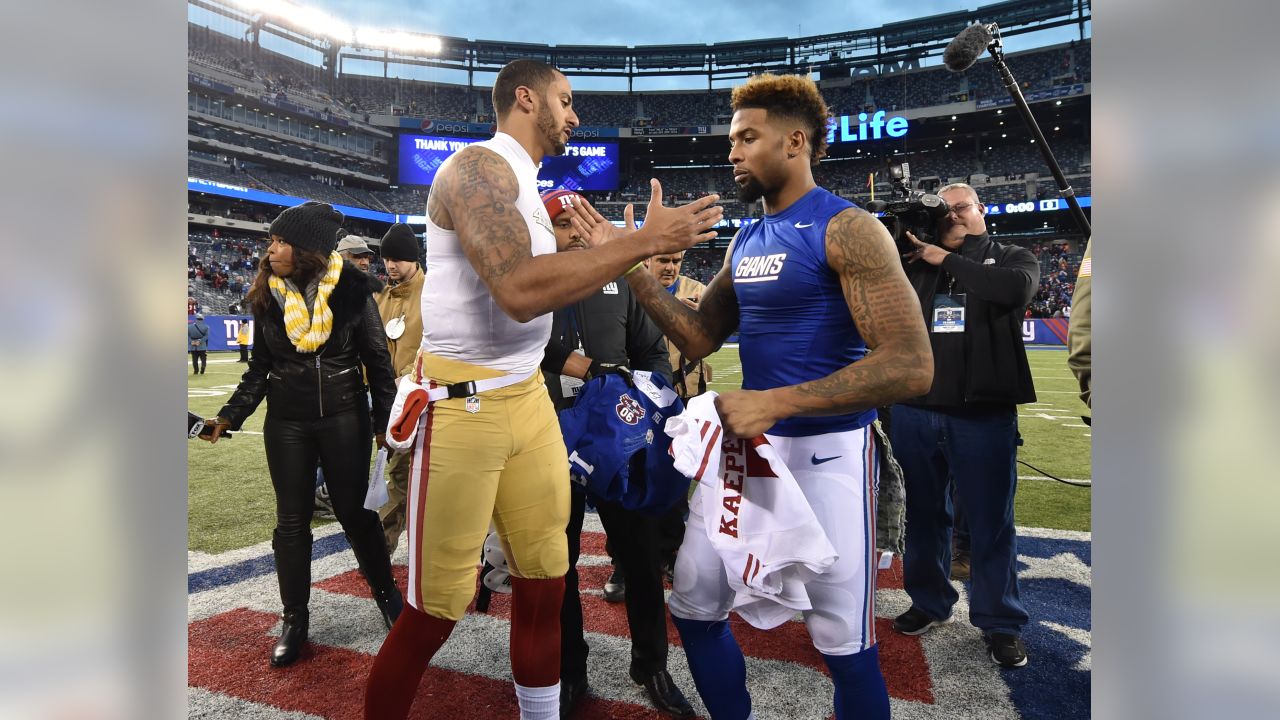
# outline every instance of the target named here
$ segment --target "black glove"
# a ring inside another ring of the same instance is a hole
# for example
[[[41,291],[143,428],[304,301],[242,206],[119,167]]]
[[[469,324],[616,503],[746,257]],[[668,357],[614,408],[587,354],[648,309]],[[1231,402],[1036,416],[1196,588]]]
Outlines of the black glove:
[[[593,359],[588,370],[588,380],[590,380],[610,373],[620,375],[626,379],[628,383],[632,382],[631,370],[624,365],[613,363],[604,363],[598,360]]]

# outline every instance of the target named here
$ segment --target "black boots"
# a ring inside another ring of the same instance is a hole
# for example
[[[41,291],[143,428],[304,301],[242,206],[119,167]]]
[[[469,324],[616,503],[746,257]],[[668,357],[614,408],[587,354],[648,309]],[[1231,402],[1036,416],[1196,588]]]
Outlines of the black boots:
[[[277,529],[273,538],[273,547],[281,598],[284,609],[282,634],[272,653],[271,664],[275,667],[284,667],[296,661],[307,641],[309,616],[308,609],[311,576],[310,572],[312,539],[310,533],[282,536]]]
[[[404,607],[402,595],[393,582],[388,590],[374,590],[373,595],[388,630],[393,626]]]
[[[283,627],[281,636],[273,650],[271,661],[272,667],[283,667],[291,664],[298,659],[307,640],[308,632],[309,613],[307,609],[300,610],[286,610],[283,615]]]
[[[273,547],[282,603],[284,624],[280,639],[273,650],[271,664],[275,667],[285,667],[298,659],[307,641],[309,617],[308,606],[310,592],[312,541],[310,533],[283,535],[277,529],[273,538]],[[374,521],[366,523],[355,536],[347,534],[362,574],[368,583],[385,624],[389,630],[403,609],[403,598],[393,579],[391,566],[380,525],[376,521],[376,515],[369,513]]]
[[[648,676],[640,673],[633,667],[630,672],[631,679],[644,688],[654,706],[661,711],[677,718],[693,718],[696,714],[692,707],[676,684],[666,668]]]
[[[384,536],[380,524],[375,521],[368,523],[355,533],[348,532],[347,537],[357,561],[361,573],[370,587],[374,599],[389,631],[403,609],[403,598],[394,581]]]

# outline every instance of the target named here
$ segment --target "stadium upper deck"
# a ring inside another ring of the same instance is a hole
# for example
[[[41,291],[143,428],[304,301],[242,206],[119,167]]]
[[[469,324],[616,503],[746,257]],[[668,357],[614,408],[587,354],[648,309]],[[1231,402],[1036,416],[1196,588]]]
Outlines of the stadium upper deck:
[[[189,177],[272,195],[255,196],[194,184],[192,197],[208,192],[201,205],[221,206],[216,196],[283,204],[290,198],[314,198],[357,209],[347,215],[377,222],[423,212],[426,187],[407,184],[401,176],[396,148],[402,133],[486,136],[491,126],[488,88],[356,73],[371,62],[371,49],[336,32],[322,33],[281,18],[249,14],[233,3],[189,0],[189,26]],[[1087,23],[1089,3],[1072,0],[1015,0],[878,28],[804,38],[756,40],[703,46],[563,47],[419,36],[418,50],[386,48],[375,54],[389,76],[409,65],[491,72],[515,56],[543,57],[573,76],[608,75],[627,80],[658,75],[704,75],[710,81],[732,80],[760,70],[814,72],[835,115],[883,112],[910,118],[911,132],[901,139],[835,144],[816,174],[822,184],[858,201],[889,191],[883,172],[886,161],[911,161],[913,175],[925,188],[960,178],[975,183],[990,202],[1022,203],[1056,196],[1041,158],[1017,120],[999,116],[1007,96],[987,62],[958,75],[926,64],[961,27],[974,20],[999,20],[1006,36],[1071,24]],[[723,140],[729,118],[728,89],[695,91],[574,93],[579,114],[601,139],[617,145],[617,184],[590,195],[608,215],[619,215],[622,201],[647,195],[647,178],[660,177],[671,201],[731,190]],[[1035,109],[1079,195],[1088,195],[1090,42],[1082,40],[1008,55],[1008,60]],[[283,43],[304,50],[311,63],[274,51]],[[727,201],[730,217],[751,217],[754,209]]]

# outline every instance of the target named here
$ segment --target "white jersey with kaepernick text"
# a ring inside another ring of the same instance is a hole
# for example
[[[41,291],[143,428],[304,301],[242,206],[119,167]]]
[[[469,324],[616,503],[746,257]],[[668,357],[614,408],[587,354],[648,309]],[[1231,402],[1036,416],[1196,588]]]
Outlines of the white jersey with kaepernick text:
[[[690,534],[696,517],[700,515],[703,531],[723,565],[725,579],[734,594],[732,609],[753,626],[768,630],[813,607],[805,584],[828,570],[839,558],[805,496],[777,449],[765,438],[726,440],[714,403],[717,393],[710,392],[692,399],[683,414],[669,419],[664,430],[673,438],[672,449],[676,469],[698,483],[691,505]]]

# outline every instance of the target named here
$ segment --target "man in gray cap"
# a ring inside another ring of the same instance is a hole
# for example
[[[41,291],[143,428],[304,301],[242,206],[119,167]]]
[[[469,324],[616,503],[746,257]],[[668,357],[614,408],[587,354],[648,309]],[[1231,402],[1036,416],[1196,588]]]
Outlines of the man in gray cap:
[[[387,269],[389,284],[375,298],[384,327],[393,365],[398,377],[411,374],[423,334],[421,303],[425,274],[420,265],[421,243],[408,224],[398,223],[391,226],[383,238],[380,247],[380,254]],[[412,453],[393,454],[387,463],[388,500],[379,511],[389,553],[394,554],[400,535],[406,527],[406,501]]]
[[[336,249],[340,256],[351,262],[363,272],[370,273],[370,266],[373,256],[373,252],[363,237],[355,235],[346,234],[339,230],[340,239]]]

